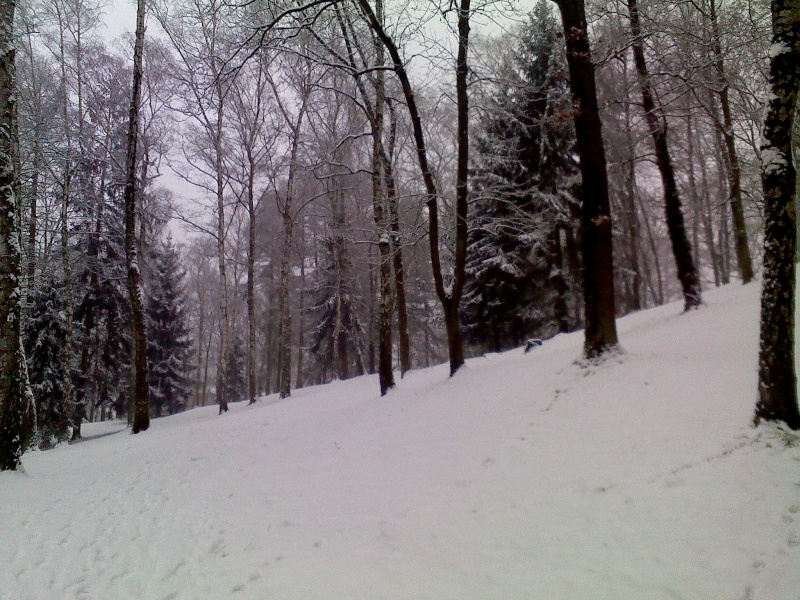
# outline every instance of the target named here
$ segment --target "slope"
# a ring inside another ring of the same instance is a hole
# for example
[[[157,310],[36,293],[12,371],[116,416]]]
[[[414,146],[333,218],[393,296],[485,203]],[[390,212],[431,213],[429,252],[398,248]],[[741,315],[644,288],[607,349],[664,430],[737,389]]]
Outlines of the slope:
[[[409,373],[396,390],[381,399],[374,376],[302,390],[283,402],[271,396],[251,407],[240,404],[220,418],[212,406],[156,421],[145,434],[112,433],[121,425],[95,424],[95,440],[24,456],[26,474],[0,473],[0,597],[16,600],[79,599],[471,599],[586,599],[797,600],[800,594],[800,450],[793,437],[772,426],[750,426],[756,383],[758,288],[754,285],[709,291],[702,309],[685,315],[676,303],[619,320],[624,351],[600,364],[580,362],[581,333],[559,336],[526,355],[520,350],[473,360],[452,380],[444,366]]]

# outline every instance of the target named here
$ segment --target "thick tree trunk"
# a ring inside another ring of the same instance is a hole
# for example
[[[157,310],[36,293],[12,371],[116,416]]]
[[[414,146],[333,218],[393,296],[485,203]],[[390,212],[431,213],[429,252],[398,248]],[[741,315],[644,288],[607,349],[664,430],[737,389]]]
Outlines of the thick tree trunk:
[[[12,0],[3,0],[0,4],[0,470],[15,470],[35,430],[35,407],[27,379],[27,371],[20,330],[21,298],[19,287],[22,277],[20,249],[20,226],[18,144],[15,97],[15,54],[13,24],[15,4]]]
[[[765,143],[762,147],[762,181],[765,217],[763,279],[761,309],[758,400],[754,420],[781,420],[793,429],[800,429],[794,351],[795,311],[795,263],[797,240],[795,195],[796,191],[796,171],[793,163],[791,134],[795,115],[800,76],[800,0],[773,0],[771,4],[773,33],[769,82],[771,90],[764,128]]]
[[[712,27],[713,40],[712,47],[714,53],[716,70],[720,87],[718,93],[723,115],[722,132],[728,157],[729,169],[729,199],[732,215],[735,237],[735,245],[738,265],[743,284],[747,284],[753,279],[754,275],[744,215],[741,188],[741,171],[733,133],[733,123],[728,92],[729,86],[726,75],[721,43],[721,37],[716,10],[716,0],[709,0],[709,15]]]
[[[132,426],[133,434],[145,430],[149,427],[149,393],[146,330],[143,293],[141,283],[141,275],[136,240],[136,221],[138,194],[136,173],[139,127],[139,108],[141,100],[141,88],[143,72],[143,55],[145,4],[144,0],[138,0],[134,55],[132,92],[129,115],[129,122],[126,159],[126,180],[124,192],[125,204],[125,239],[126,261],[128,273],[127,281],[132,313],[132,322],[133,346],[131,395],[134,414]]]
[[[581,233],[583,260],[583,278],[585,333],[584,352],[587,357],[598,356],[617,345],[617,334],[615,322],[615,298],[613,264],[612,229],[605,153],[597,100],[594,65],[592,61],[583,0],[556,0],[561,12],[566,45],[571,89],[575,105],[575,129],[583,187],[583,202],[581,220]]]
[[[628,0],[631,31],[633,38],[632,47],[642,95],[646,120],[655,146],[656,161],[661,177],[664,194],[665,216],[676,265],[678,278],[682,285],[685,311],[700,306],[702,300],[699,276],[692,257],[691,247],[686,232],[680,197],[668,145],[666,119],[661,109],[657,107],[651,86],[645,58],[637,0]]]

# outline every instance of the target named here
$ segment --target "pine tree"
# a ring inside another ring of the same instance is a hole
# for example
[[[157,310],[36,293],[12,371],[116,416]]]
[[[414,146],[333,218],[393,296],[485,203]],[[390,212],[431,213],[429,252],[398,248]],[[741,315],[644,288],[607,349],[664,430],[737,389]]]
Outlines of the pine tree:
[[[343,231],[344,224],[338,220],[333,233],[322,240],[323,252],[326,262],[316,273],[317,280],[313,288],[307,292],[312,297],[307,311],[314,326],[310,336],[310,353],[314,360],[318,379],[325,382],[335,378],[344,380],[355,374],[363,374],[365,370],[363,342],[364,331],[357,314],[355,297],[350,276],[351,264]]]
[[[242,341],[239,337],[234,337],[229,347],[226,360],[227,377],[226,382],[226,397],[229,402],[233,402],[242,400],[246,398],[248,394],[247,390],[246,369],[246,354],[244,345]]]
[[[69,439],[70,433],[69,427],[70,417],[63,388],[67,375],[64,371],[64,363],[60,359],[60,350],[66,338],[66,322],[60,288],[52,282],[46,282],[37,290],[29,292],[28,301],[29,309],[25,324],[24,336],[30,381],[36,404],[38,426],[37,443],[42,448],[48,448],[61,441]]]
[[[192,342],[189,331],[184,284],[185,271],[181,268],[181,257],[169,237],[164,243],[153,249],[151,254],[152,272],[148,287],[147,305],[149,380],[152,415],[157,416],[175,413],[184,410],[191,389],[189,374],[192,368],[190,362]]]
[[[574,132],[567,116],[568,90],[564,74],[563,50],[558,39],[558,25],[547,3],[543,0],[535,8],[500,79],[505,82],[490,100],[489,113],[477,138],[478,164],[473,180],[473,215],[471,226],[463,316],[467,341],[482,348],[497,351],[519,345],[530,335],[549,335],[573,327],[566,312],[567,274],[562,257],[564,241],[562,231],[576,228],[577,166],[574,159]]]

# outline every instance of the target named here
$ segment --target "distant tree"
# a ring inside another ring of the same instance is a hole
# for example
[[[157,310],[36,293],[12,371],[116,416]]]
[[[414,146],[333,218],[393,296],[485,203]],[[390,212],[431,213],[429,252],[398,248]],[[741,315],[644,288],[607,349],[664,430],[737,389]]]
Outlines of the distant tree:
[[[152,273],[148,287],[147,309],[148,323],[148,356],[150,365],[149,376],[152,412],[156,416],[175,413],[184,409],[191,390],[189,375],[192,366],[190,361],[192,344],[189,328],[184,285],[185,272],[181,265],[181,256],[168,237],[165,242],[151,252]]]
[[[764,128],[764,144],[762,148],[762,179],[765,217],[763,279],[761,311],[758,400],[755,413],[756,422],[762,419],[783,421],[793,429],[800,429],[794,350],[795,312],[795,264],[797,243],[796,190],[797,177],[792,154],[792,129],[796,113],[798,91],[800,82],[800,0],[772,0],[773,43],[770,52],[770,80],[771,90]]]
[[[657,165],[661,176],[664,197],[665,217],[676,265],[677,274],[682,286],[685,310],[695,308],[701,304],[701,289],[699,277],[686,231],[680,195],[678,187],[671,153],[669,149],[667,131],[667,120],[663,108],[658,102],[652,86],[645,56],[642,29],[637,0],[628,0],[628,6],[632,40],[631,44],[641,92],[646,121],[654,144]]]
[[[310,335],[310,350],[321,380],[326,382],[333,378],[344,380],[355,374],[363,374],[365,370],[363,351],[363,327],[359,322],[351,272],[352,267],[345,232],[344,212],[335,203],[334,210],[339,217],[335,218],[333,232],[322,240],[323,263],[317,273],[317,280],[310,292],[311,304],[307,310],[314,325]]]
[[[558,24],[545,0],[541,0],[514,47],[502,73],[494,74],[501,83],[483,110],[488,115],[476,136],[477,149],[465,290],[462,321],[468,343],[496,351],[520,345],[528,337],[546,335],[569,330],[573,325],[567,313],[567,288],[562,233],[569,231],[576,244],[577,184],[578,165],[574,158],[575,133],[569,115],[568,89]]]

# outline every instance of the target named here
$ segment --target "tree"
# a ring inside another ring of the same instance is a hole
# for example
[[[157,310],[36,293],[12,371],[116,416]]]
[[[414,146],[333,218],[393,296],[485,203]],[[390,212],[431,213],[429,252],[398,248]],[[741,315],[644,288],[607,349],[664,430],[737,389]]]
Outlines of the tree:
[[[762,147],[762,180],[765,218],[763,280],[761,303],[758,400],[754,420],[783,420],[792,429],[800,429],[800,412],[798,405],[794,352],[797,223],[795,199],[797,178],[792,153],[792,129],[795,119],[800,76],[800,0],[771,0],[773,31],[769,79],[771,91],[764,127],[764,143]]]
[[[594,67],[588,35],[584,0],[555,0],[561,12],[570,76],[570,85],[575,106],[575,131],[584,193],[581,214],[581,232],[583,263],[583,286],[585,313],[585,331],[584,354],[589,358],[598,356],[617,345],[617,335],[615,321],[615,300],[613,262],[612,231],[606,162],[598,107]]]
[[[468,196],[469,128],[468,62],[471,7],[471,0],[461,0],[456,8],[458,41],[455,66],[457,130],[457,146],[455,232],[452,280],[446,284],[441,261],[439,222],[439,208],[440,194],[429,159],[422,118],[406,66],[396,42],[388,33],[377,13],[367,0],[357,0],[358,5],[376,36],[385,47],[401,86],[411,121],[418,162],[425,187],[431,265],[436,293],[442,305],[447,334],[451,377],[464,364],[463,343],[459,309],[465,278],[468,225],[467,218]]]
[[[530,336],[547,336],[573,328],[567,305],[567,269],[564,257],[575,243],[578,186],[576,185],[578,166],[573,157],[575,136],[565,103],[569,102],[558,25],[547,2],[542,0],[504,58],[499,71],[490,77],[500,82],[482,108],[486,116],[478,133],[466,282],[462,320],[467,341],[482,348],[499,351],[520,345]]]
[[[661,177],[663,189],[666,220],[676,265],[678,277],[682,285],[686,311],[701,305],[701,293],[699,276],[692,255],[691,247],[686,232],[680,197],[667,138],[667,121],[662,108],[656,104],[656,100],[650,81],[646,62],[637,0],[628,0],[629,15],[632,37],[632,48],[642,96],[646,120],[654,143],[657,164]]]
[[[128,289],[131,307],[133,344],[131,400],[134,413],[132,427],[133,434],[148,429],[150,420],[146,319],[141,280],[141,271],[136,240],[136,226],[137,206],[139,198],[139,183],[137,175],[137,160],[139,132],[139,116],[143,70],[143,56],[145,5],[144,0],[138,0],[133,65],[133,80],[130,106],[126,161],[126,179],[124,192],[125,204],[125,248]]]
[[[22,281],[21,259],[19,179],[19,142],[16,118],[14,20],[15,3],[11,0],[5,0],[0,3],[0,470],[15,470],[35,430],[35,405],[28,381],[24,349],[21,338],[21,287]]]
[[[191,368],[190,357],[192,344],[187,319],[186,296],[184,285],[185,272],[181,266],[181,258],[171,239],[165,241],[151,253],[153,265],[147,302],[149,375],[151,400],[154,415],[173,414],[184,409],[190,392],[189,372]]]

